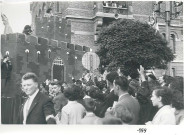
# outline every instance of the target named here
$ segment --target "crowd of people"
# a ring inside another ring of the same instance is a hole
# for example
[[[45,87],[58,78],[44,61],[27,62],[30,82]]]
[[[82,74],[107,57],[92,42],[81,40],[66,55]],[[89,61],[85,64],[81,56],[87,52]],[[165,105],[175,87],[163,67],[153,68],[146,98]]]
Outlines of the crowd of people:
[[[175,78],[167,75],[157,78],[155,77],[155,73],[147,74],[141,65],[139,70],[131,73],[128,77],[123,75],[120,71],[121,70],[109,72],[105,71],[104,75],[90,77],[88,73],[88,79],[84,76],[79,80],[73,79],[72,83],[63,82],[62,83],[55,79],[51,81],[47,80],[39,86],[38,83],[38,77],[33,73],[26,73],[22,78],[22,89],[28,96],[28,98],[23,105],[18,117],[18,122],[16,123],[23,124],[82,124],[110,125],[114,124],[119,125],[177,125],[184,124],[184,113],[183,90],[183,77],[176,76]],[[26,110],[28,105],[28,113]],[[32,99],[30,103],[29,99]]]

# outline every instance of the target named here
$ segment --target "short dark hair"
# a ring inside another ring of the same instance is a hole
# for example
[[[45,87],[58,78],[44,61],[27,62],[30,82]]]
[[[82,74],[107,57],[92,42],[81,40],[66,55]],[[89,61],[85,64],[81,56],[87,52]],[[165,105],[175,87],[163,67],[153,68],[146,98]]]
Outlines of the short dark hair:
[[[95,99],[97,95],[97,91],[99,91],[99,88],[98,87],[93,85],[94,86],[89,86],[88,89],[89,96]]]
[[[106,79],[107,80],[112,83],[113,83],[114,79],[119,76],[117,72],[113,71],[114,72],[109,72],[111,73],[107,74]]]
[[[129,84],[128,83],[128,79],[126,77],[122,76],[117,76],[119,77],[116,77],[114,81],[117,86],[118,84],[123,91],[128,91]]]
[[[156,78],[153,74],[149,74],[148,77],[149,77],[153,80],[156,80]]]
[[[93,99],[91,98],[85,98],[84,101],[84,106],[86,110],[86,111],[91,112],[93,112],[95,107],[95,103]]]
[[[26,29],[31,29],[31,26],[29,25],[27,25],[23,28]]]
[[[46,13],[50,13],[52,9],[53,8],[48,8],[46,12]]]
[[[78,84],[82,85],[82,81],[80,80],[76,80],[76,84]]]
[[[176,110],[179,110],[184,109],[183,95],[181,91],[177,90],[176,90],[174,91],[173,92],[172,105],[175,109],[176,107]]]
[[[61,82],[59,81],[51,81],[52,82],[49,84],[53,85],[57,85],[61,86]]]
[[[38,83],[38,78],[36,74],[31,72],[29,72],[23,75],[22,80],[25,80],[32,79],[33,81]]]
[[[166,84],[167,87],[174,79],[174,77],[167,75],[163,75],[163,79]]]
[[[75,85],[71,85],[69,86],[64,90],[64,94],[66,98],[67,98],[71,101],[74,101],[79,99],[80,97],[80,92],[82,91],[80,87]]]
[[[173,91],[177,90],[181,92],[182,92],[183,95],[183,77],[179,76],[176,76],[176,78],[175,76],[173,80],[170,84],[170,89],[174,90]]]
[[[132,71],[129,76],[132,78],[130,79],[136,79],[140,76],[139,75],[138,71]]]
[[[172,100],[172,92],[169,88],[165,87],[160,88],[162,89],[156,89],[154,90],[157,97],[160,97],[158,96],[162,97],[161,101],[163,105],[170,105]]]

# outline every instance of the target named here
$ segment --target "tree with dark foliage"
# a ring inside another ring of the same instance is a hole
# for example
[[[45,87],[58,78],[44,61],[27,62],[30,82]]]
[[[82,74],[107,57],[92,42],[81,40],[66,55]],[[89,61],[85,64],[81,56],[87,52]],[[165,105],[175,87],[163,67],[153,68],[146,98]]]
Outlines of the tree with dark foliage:
[[[146,23],[143,23],[139,21],[136,21],[128,19],[122,19],[124,20],[119,20],[107,26],[104,26],[101,30],[97,43],[99,46],[99,50],[97,50],[97,54],[99,55],[101,61],[101,65],[103,65],[109,69],[109,70],[113,70],[114,66],[116,71],[119,66],[124,67],[123,71],[124,75],[128,75],[132,72],[136,70],[141,65],[147,69],[154,67],[157,68],[166,69],[167,67],[168,62],[172,61],[174,59],[174,55],[169,47],[167,47],[167,42],[160,33],[156,31],[156,30]]]

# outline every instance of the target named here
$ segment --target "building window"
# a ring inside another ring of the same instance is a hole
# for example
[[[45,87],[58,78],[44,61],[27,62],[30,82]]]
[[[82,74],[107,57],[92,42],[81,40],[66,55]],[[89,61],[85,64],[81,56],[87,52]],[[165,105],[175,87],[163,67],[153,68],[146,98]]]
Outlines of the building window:
[[[9,56],[9,51],[6,51],[5,55]]]
[[[50,60],[51,56],[51,49],[48,49],[48,57]]]
[[[164,33],[162,33],[162,35],[166,40],[166,34]]]
[[[44,2],[42,6],[42,11],[45,9],[46,3]]]
[[[38,16],[39,17],[41,17],[41,11],[42,13],[41,9],[39,9]]]
[[[61,12],[59,10],[59,3],[58,1],[56,7],[57,5],[57,12]]]
[[[27,48],[25,51],[26,55],[26,59],[28,63],[28,55],[29,57],[28,53],[29,55],[29,50]]]
[[[175,68],[172,68],[172,73],[174,78],[176,75],[176,73]]]
[[[175,35],[173,34],[171,34],[171,38],[172,42],[171,42],[174,55],[176,52],[176,42]]]
[[[40,58],[40,51],[37,51],[37,60],[39,64]]]
[[[103,6],[108,7],[116,7],[123,8],[127,8],[127,2],[125,1],[103,1]]]

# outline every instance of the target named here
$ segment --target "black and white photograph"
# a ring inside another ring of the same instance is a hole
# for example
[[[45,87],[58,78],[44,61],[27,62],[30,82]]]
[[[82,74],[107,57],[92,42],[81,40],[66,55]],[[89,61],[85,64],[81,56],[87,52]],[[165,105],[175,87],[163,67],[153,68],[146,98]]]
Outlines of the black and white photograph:
[[[121,134],[138,134],[153,135],[157,134],[180,135],[182,130],[181,126],[184,125],[184,96],[183,79],[184,75],[183,60],[183,1],[88,1],[69,0],[63,1],[27,0],[0,0],[0,10],[1,16],[0,23],[1,73],[1,110],[0,115],[1,124],[0,126],[2,134],[12,134],[17,131],[21,135],[20,128],[26,129],[27,132],[40,133],[32,130],[31,126],[38,129],[40,125],[47,133],[55,133],[51,131],[64,127],[67,127],[68,132],[78,135],[77,130],[82,134],[87,134],[98,129],[97,133],[103,134],[113,134],[117,132]],[[8,127],[13,127],[12,131]]]

